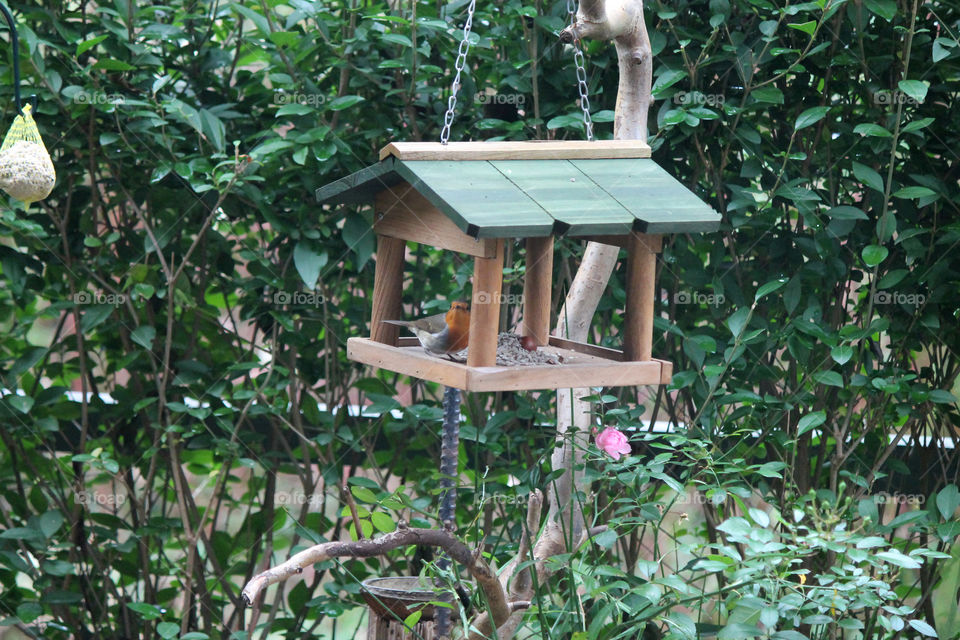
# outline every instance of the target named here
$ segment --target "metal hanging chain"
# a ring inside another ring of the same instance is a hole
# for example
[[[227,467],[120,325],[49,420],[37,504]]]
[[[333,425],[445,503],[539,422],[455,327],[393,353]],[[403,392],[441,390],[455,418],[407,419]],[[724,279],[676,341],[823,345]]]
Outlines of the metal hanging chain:
[[[476,0],[471,0],[468,7],[467,19],[464,25],[462,39],[459,45],[458,53],[455,65],[455,74],[451,88],[451,94],[448,100],[447,110],[444,117],[444,123],[440,138],[441,144],[446,145],[449,140],[450,131],[454,118],[456,104],[461,82],[461,74],[465,65],[470,45],[469,41],[476,4]]]
[[[574,60],[576,67],[576,73],[580,102],[586,134],[586,138],[589,142],[594,140],[592,119],[590,113],[590,103],[588,93],[587,77],[585,67],[585,61],[579,36],[573,30],[574,38],[573,42],[574,52]],[[570,17],[570,25],[576,25],[576,18],[577,8],[575,4],[575,0],[567,0],[567,10]]]

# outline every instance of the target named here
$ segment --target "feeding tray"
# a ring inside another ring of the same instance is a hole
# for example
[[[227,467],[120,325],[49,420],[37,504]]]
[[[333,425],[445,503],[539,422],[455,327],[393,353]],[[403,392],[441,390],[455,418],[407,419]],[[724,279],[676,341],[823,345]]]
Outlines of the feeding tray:
[[[391,143],[380,152],[380,162],[319,189],[316,197],[321,204],[374,204],[377,245],[370,337],[348,339],[348,358],[370,365],[471,391],[485,391],[604,386],[656,385],[670,382],[671,364],[651,357],[657,253],[661,251],[662,233],[713,231],[719,226],[721,216],[650,159],[650,148],[640,141],[547,142]],[[550,337],[553,248],[555,236],[570,236],[619,246],[627,250],[627,289],[622,351]],[[400,338],[397,327],[382,320],[402,318],[401,300],[405,251],[408,240],[475,257],[468,357],[466,363],[453,362],[425,353],[415,338]],[[495,366],[505,239],[524,239],[526,251],[522,335],[534,337],[539,349],[554,353],[562,362],[554,365]]]

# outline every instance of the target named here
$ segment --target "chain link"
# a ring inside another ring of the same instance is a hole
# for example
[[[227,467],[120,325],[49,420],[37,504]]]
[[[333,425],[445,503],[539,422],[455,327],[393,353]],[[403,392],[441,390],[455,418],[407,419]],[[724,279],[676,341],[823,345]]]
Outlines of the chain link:
[[[574,60],[576,67],[576,73],[580,102],[586,134],[586,139],[589,141],[594,141],[593,124],[590,112],[590,105],[584,55],[579,37],[574,29],[573,35]],[[570,20],[571,27],[576,24],[576,19],[577,9],[575,0],[567,0],[566,5]]]
[[[454,120],[455,109],[457,102],[457,96],[461,83],[461,74],[465,65],[470,45],[469,41],[476,4],[476,0],[471,0],[468,7],[467,18],[463,28],[462,40],[459,45],[457,58],[455,64],[455,75],[451,87],[451,94],[448,100],[447,110],[444,116],[444,124],[441,132],[440,141],[444,146],[448,143],[452,124]]]

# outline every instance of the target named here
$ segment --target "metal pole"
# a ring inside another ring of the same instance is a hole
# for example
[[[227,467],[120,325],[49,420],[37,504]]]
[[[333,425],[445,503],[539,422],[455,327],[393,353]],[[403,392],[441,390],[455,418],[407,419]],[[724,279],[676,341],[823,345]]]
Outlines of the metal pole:
[[[21,106],[20,83],[19,46],[18,34],[13,17],[7,7],[0,1],[0,12],[2,12],[9,26],[11,33],[11,42],[13,49],[13,62],[14,82],[15,102],[16,110],[18,115],[23,115]]]
[[[439,512],[439,519],[443,528],[453,530],[455,525],[456,487],[458,472],[459,430],[461,396],[460,389],[445,387],[443,402],[444,413],[440,468],[442,476],[441,483],[443,490]],[[435,621],[436,638],[449,638],[451,629],[451,608],[438,606]],[[450,567],[452,561],[443,553],[438,559],[437,566],[444,571]],[[446,592],[441,599],[445,602],[451,602],[450,593]]]

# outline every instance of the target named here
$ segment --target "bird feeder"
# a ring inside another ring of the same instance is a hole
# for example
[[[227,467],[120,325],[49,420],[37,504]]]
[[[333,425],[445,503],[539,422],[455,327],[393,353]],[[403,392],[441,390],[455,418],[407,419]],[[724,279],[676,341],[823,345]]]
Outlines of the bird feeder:
[[[719,226],[721,216],[650,159],[650,147],[641,141],[551,141],[525,142],[393,143],[381,150],[379,162],[317,190],[320,204],[374,204],[377,245],[370,336],[348,339],[348,358],[368,365],[470,391],[520,390],[666,384],[671,378],[672,364],[652,357],[656,259],[664,234],[711,231]],[[626,299],[622,351],[550,336],[550,323],[554,237],[574,237],[620,246],[626,250]],[[424,352],[416,338],[399,337],[399,328],[382,320],[402,318],[401,299],[407,241],[474,256],[469,346],[466,363],[445,360]],[[559,364],[504,366],[496,365],[505,241],[523,238],[526,252],[521,335],[532,336],[539,348],[558,356]]]

